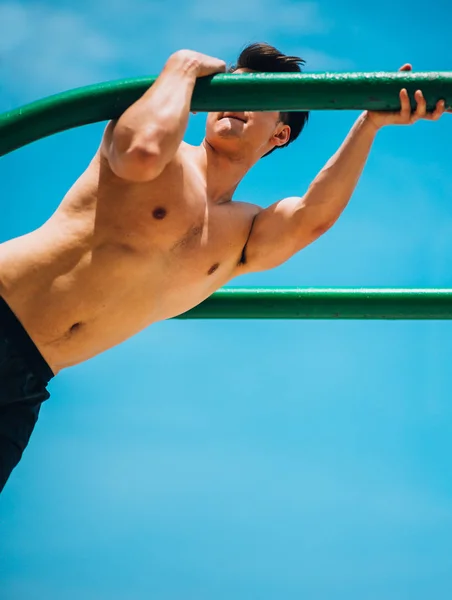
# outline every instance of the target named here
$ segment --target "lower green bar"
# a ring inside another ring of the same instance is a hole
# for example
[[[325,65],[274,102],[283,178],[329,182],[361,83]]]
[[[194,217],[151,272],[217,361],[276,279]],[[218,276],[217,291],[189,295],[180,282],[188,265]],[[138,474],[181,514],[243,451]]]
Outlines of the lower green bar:
[[[361,288],[357,289],[343,288],[223,288],[196,307],[176,318],[186,319],[396,319],[403,320],[422,319],[437,320],[452,319],[452,289],[435,289]]]

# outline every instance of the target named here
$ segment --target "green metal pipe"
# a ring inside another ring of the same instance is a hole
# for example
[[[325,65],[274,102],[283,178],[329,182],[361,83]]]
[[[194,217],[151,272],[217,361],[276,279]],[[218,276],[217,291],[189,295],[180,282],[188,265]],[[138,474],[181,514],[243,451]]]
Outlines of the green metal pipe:
[[[249,110],[316,110],[347,109],[396,110],[400,109],[399,92],[404,87],[408,90],[413,108],[415,107],[414,92],[421,88],[427,101],[428,110],[432,110],[438,100],[445,99],[447,108],[452,108],[452,72],[391,72],[359,73],[314,73],[310,74],[282,73],[222,74],[197,80],[191,106],[194,111]],[[117,118],[153,84],[157,77],[142,77],[109,82],[83,87],[55,95],[23,106],[0,115],[0,156],[39,139],[74,127]]]
[[[361,288],[357,289],[341,288],[223,288],[193,309],[177,317],[183,319],[364,319],[413,320],[418,319],[441,320],[452,319],[452,289],[427,289]]]

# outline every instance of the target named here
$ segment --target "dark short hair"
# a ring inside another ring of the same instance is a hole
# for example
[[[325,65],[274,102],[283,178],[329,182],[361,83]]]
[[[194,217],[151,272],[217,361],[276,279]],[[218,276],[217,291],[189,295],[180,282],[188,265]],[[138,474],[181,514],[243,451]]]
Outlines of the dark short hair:
[[[305,65],[305,60],[299,57],[285,55],[274,47],[267,43],[252,43],[244,48],[240,54],[235,65],[231,66],[229,70],[231,72],[241,68],[246,68],[254,71],[265,72],[301,72],[301,66]],[[263,156],[271,154],[275,150],[286,147],[298,137],[308,120],[309,112],[305,111],[280,112],[280,121],[290,126],[291,132],[290,137],[288,142],[282,146],[277,146]]]

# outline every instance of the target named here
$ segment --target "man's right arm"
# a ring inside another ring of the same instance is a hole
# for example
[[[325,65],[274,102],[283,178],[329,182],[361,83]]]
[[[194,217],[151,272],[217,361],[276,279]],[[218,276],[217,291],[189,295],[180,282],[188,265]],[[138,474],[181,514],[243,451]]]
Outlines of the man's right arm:
[[[225,71],[225,62],[190,50],[181,50],[171,56],[154,84],[146,91],[144,95],[127,109],[117,121],[111,121],[105,131],[100,152],[107,158],[113,172],[118,176],[129,181],[140,182],[148,181],[157,177],[174,157],[183,139],[189,118],[192,95],[197,78]]]

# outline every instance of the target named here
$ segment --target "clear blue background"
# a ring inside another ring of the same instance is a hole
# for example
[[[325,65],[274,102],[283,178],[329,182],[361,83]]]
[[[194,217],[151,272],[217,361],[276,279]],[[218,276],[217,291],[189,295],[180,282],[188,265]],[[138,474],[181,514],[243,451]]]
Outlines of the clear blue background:
[[[30,445],[0,499],[0,597],[5,600],[230,599],[444,599],[452,595],[452,415],[451,322],[170,321],[153,326],[114,350],[60,374],[50,385],[51,398],[44,406]],[[394,71],[407,61],[417,70],[451,70],[450,29],[452,6],[443,0],[416,9],[412,2],[296,2],[289,0],[158,2],[146,0],[0,1],[0,111],[73,87],[113,79],[159,73],[169,53],[186,46],[233,61],[245,43],[264,40],[307,59],[307,71]],[[278,269],[236,280],[232,285],[452,287],[452,117],[447,115],[439,122],[381,130],[353,199],[336,226],[310,247]],[[48,218],[97,150],[103,123],[55,135],[0,160],[1,241],[32,230]],[[265,206],[285,196],[301,194],[343,140],[358,113],[316,112],[297,144],[260,162],[241,184],[236,197]],[[193,116],[185,139],[196,144],[202,139],[205,115]]]

